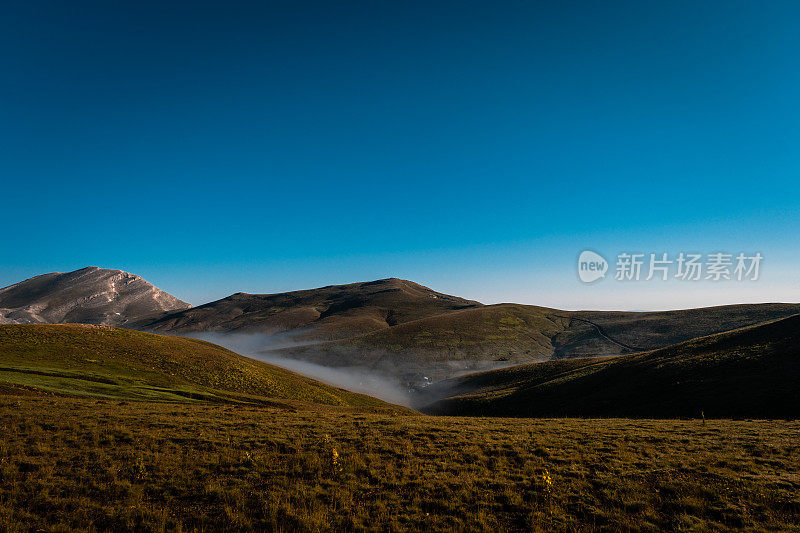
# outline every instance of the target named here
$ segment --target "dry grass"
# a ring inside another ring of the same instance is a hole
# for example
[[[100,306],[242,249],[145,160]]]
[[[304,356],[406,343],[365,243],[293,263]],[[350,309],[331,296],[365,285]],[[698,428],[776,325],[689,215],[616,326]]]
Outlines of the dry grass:
[[[3,436],[0,445],[0,530],[138,530],[142,531],[293,530],[620,530],[701,529],[800,530],[800,422],[752,421],[668,421],[441,418],[361,413],[351,408],[310,406],[296,410],[237,405],[135,402],[105,400],[1,396],[0,408]]]

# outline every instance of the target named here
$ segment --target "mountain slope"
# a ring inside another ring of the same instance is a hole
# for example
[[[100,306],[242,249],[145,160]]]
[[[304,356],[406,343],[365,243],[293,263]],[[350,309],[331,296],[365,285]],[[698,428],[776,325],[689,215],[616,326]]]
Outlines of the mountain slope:
[[[431,396],[445,396],[424,409],[432,413],[458,415],[539,417],[544,416],[669,417],[699,417],[702,411],[707,417],[798,418],[800,414],[800,315],[773,322],[691,340],[654,351],[601,359],[573,359],[530,364],[473,374],[437,384],[428,391]]]
[[[486,369],[501,364],[530,362],[572,357],[617,355],[660,348],[696,337],[756,324],[800,313],[800,304],[757,304],[662,312],[625,313],[621,312],[576,312],[516,304],[498,304],[472,308],[426,317],[356,337],[317,344],[287,347],[269,352],[284,358],[302,359],[329,366],[347,366],[355,364],[390,370],[399,368],[414,383],[413,375],[444,379],[462,371]]]
[[[106,326],[65,325],[0,325],[0,388],[68,394],[172,401],[194,399],[217,401],[262,402],[268,399],[299,401],[336,405],[379,407],[389,405],[374,398],[338,389],[274,366],[242,356],[211,343],[195,339],[159,335]]]
[[[302,330],[303,336],[319,339],[338,339],[351,337],[386,328],[423,317],[482,305],[476,302],[436,292],[413,282],[393,278],[369,282],[330,286],[314,289],[275,294],[255,294],[237,293],[226,298],[191,309],[175,312],[151,321],[142,322],[138,327],[151,331],[177,333],[205,331],[247,331],[270,332]]]
[[[38,276],[4,288],[0,289],[0,323],[82,323],[116,325],[124,325],[166,312],[188,309],[189,305],[152,285],[140,277],[120,270],[102,269],[95,267],[87,267],[68,273],[51,273]]]

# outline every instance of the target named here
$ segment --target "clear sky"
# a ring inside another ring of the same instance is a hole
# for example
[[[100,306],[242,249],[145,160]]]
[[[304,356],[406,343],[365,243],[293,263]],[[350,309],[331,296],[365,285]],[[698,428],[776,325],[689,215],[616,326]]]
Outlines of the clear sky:
[[[38,274],[94,265],[131,271],[195,305],[236,292],[272,292],[395,276],[484,302],[512,301],[570,308],[659,309],[749,301],[800,301],[798,237],[800,226],[800,5],[797,1],[541,2],[385,2],[19,1],[5,2],[0,24],[0,180],[3,199],[0,286]],[[613,263],[619,251],[762,253],[761,278],[756,282],[614,281],[612,274],[589,286],[578,281],[576,260],[582,249],[597,250]]]

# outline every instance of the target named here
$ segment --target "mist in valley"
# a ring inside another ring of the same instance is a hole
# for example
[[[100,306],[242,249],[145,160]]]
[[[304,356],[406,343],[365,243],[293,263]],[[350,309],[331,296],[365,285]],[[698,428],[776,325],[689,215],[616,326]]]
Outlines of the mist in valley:
[[[427,359],[416,354],[358,350],[334,352],[314,349],[322,343],[300,338],[306,331],[295,331],[283,333],[245,333],[199,332],[188,335],[217,344],[242,355],[284,368],[297,373],[343,389],[372,396],[391,403],[419,409],[449,394],[456,385],[448,380],[477,371],[501,368],[512,364],[497,362],[439,361],[427,364],[410,361]],[[302,355],[294,353],[289,358],[286,349],[302,348]],[[319,361],[331,361],[324,365]]]

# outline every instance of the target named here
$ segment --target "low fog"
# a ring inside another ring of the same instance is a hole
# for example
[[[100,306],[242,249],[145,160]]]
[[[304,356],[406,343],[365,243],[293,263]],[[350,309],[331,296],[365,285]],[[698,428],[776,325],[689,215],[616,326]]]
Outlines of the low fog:
[[[321,343],[299,339],[306,331],[295,331],[288,333],[243,333],[199,332],[188,335],[193,337],[215,343],[242,355],[266,362],[343,389],[372,396],[391,403],[419,409],[454,392],[457,384],[448,380],[473,372],[509,366],[514,363],[491,362],[486,360],[480,362],[460,360],[419,363],[432,359],[415,354],[382,351],[346,350],[335,352],[313,349]],[[303,348],[302,355],[294,353],[290,358],[282,350],[288,348]],[[330,361],[331,365],[320,364],[319,360]],[[365,364],[353,364],[356,360]]]
[[[217,344],[242,355],[266,362],[318,380],[327,384],[352,391],[369,395],[391,403],[407,406],[411,406],[414,393],[409,386],[401,384],[401,372],[393,372],[383,367],[380,371],[364,366],[339,366],[335,367],[322,365],[308,361],[283,357],[276,350],[301,346],[312,346],[317,343],[302,342],[297,340],[298,332],[272,334],[250,333],[196,332],[188,335]]]

